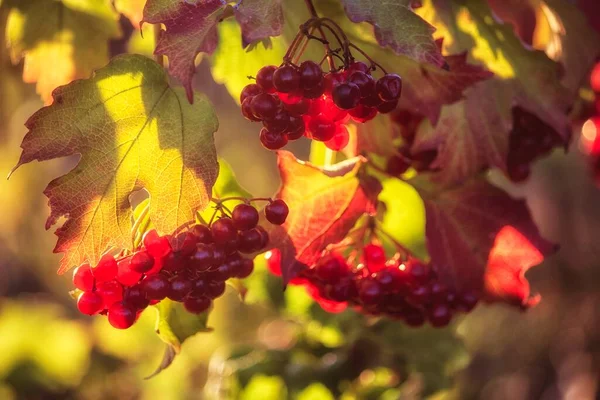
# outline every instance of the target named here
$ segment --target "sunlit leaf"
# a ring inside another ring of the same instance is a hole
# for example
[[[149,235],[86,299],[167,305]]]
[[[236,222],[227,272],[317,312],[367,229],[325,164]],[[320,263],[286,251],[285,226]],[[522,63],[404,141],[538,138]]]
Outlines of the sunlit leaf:
[[[244,48],[254,42],[269,38],[271,36],[280,36],[283,25],[283,19],[282,0],[243,0],[234,7],[234,15],[241,27],[242,33],[242,44]]]
[[[87,259],[93,264],[108,246],[130,248],[132,225],[128,197],[134,191],[144,188],[151,194],[149,216],[159,232],[171,232],[181,225],[193,220],[195,211],[201,210],[207,205],[218,170],[213,138],[218,122],[211,105],[204,96],[196,94],[196,105],[188,105],[181,90],[170,88],[164,70],[156,63],[142,56],[127,55],[117,57],[107,66],[97,71],[91,79],[78,81],[58,89],[53,93],[54,104],[38,111],[27,121],[28,133],[22,143],[23,151],[17,167],[35,160],[41,161],[77,154],[82,155],[79,164],[71,172],[51,182],[45,190],[52,211],[45,226],[50,229],[63,215],[67,221],[57,230],[58,240],[55,251],[64,253],[59,272],[63,272]]]

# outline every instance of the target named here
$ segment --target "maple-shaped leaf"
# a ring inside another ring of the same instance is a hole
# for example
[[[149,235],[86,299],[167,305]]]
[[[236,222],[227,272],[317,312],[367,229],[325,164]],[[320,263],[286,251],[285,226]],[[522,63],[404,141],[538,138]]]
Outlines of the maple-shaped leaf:
[[[525,307],[536,303],[529,298],[529,284],[523,275],[527,270],[543,261],[544,257],[556,250],[556,246],[542,238],[531,216],[524,200],[513,199],[503,191],[484,180],[476,178],[458,187],[444,189],[421,186],[416,182],[416,186],[424,201],[426,213],[426,234],[427,246],[432,262],[436,267],[442,281],[457,290],[471,290],[482,291],[488,301],[503,301]]]
[[[143,11],[146,1],[147,0],[114,0],[114,5],[116,10],[126,16],[130,21],[135,28],[138,29],[140,28],[140,24],[143,18]]]
[[[186,102],[183,90],[170,88],[163,68],[150,59],[136,55],[117,56],[105,67],[98,70],[90,79],[76,81],[53,91],[54,104],[37,111],[26,123],[29,130],[22,143],[23,151],[17,166],[36,160],[40,161],[80,154],[79,164],[69,173],[52,181],[44,192],[49,199],[51,213],[46,223],[47,230],[63,216],[67,220],[57,231],[58,241],[54,251],[65,253],[59,269],[61,273],[86,260],[94,264],[108,245],[128,249],[131,244],[131,213],[128,197],[132,192],[145,188],[150,194],[149,218],[160,233],[171,233],[179,226],[194,219],[194,213],[208,204],[212,187],[219,173],[213,135],[219,125],[214,110],[205,96],[197,94],[195,106]]]
[[[263,40],[273,36],[279,36],[282,31],[284,22],[283,17],[282,0],[242,0],[239,4],[234,7],[234,14],[241,27],[242,33],[242,44],[244,48],[251,43]]]
[[[316,262],[327,245],[338,242],[343,239],[361,216],[374,210],[374,203],[381,188],[378,182],[360,178],[356,175],[364,161],[360,158],[351,159],[326,169],[296,159],[293,154],[286,151],[279,151],[278,156],[278,166],[282,181],[282,185],[276,197],[285,200],[290,210],[286,221],[282,226],[266,225],[269,230],[271,247],[279,249],[281,254],[281,270],[285,285],[303,268]]]
[[[144,9],[142,23],[164,24],[166,31],[162,31],[156,45],[155,54],[167,56],[169,61],[169,72],[181,82],[185,88],[189,101],[193,101],[192,78],[195,72],[195,60],[197,55],[202,52],[210,54],[216,49],[218,42],[217,26],[227,3],[223,0],[206,0],[194,2],[163,0],[148,0]]]
[[[413,0],[398,0],[393,2],[364,0],[342,0],[346,13],[352,22],[367,22],[373,25],[376,39],[382,47],[388,46],[399,54],[404,54],[418,61],[430,63],[439,66],[444,65],[444,59],[432,36],[435,28],[412,11]]]
[[[108,40],[121,37],[121,33],[118,24],[118,15],[113,9],[109,0],[65,0],[61,1],[49,0],[9,0],[6,5],[10,9],[6,26],[6,39],[13,63],[17,63],[24,57],[23,80],[29,83],[37,83],[37,91],[46,104],[51,101],[51,92],[58,86],[66,84],[75,79],[88,77],[93,70],[106,64],[108,60]]]

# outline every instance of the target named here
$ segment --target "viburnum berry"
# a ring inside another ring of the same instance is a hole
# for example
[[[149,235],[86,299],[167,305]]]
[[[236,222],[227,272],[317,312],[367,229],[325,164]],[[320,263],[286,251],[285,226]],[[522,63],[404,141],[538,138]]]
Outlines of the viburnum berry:
[[[278,92],[287,93],[294,92],[299,88],[300,84],[300,74],[297,67],[291,64],[287,64],[280,67],[274,72],[273,77],[273,84],[275,88]]]
[[[251,103],[253,98],[246,98],[243,102],[241,106],[242,113],[245,118],[251,121],[256,122],[261,121],[261,118],[258,117],[254,115]]]
[[[114,327],[118,329],[126,329],[132,326],[135,322],[137,318],[136,312],[135,308],[128,304],[124,302],[117,302],[110,307],[107,314],[108,320],[110,324]]]
[[[143,243],[149,255],[155,258],[161,258],[167,255],[172,251],[168,238],[165,236],[159,236],[156,230],[152,229],[145,233],[143,237]]]
[[[271,202],[266,206],[264,210],[266,219],[271,223],[277,225],[282,225],[286,220],[289,213],[289,209],[287,205],[284,201],[280,199],[276,199]]]
[[[183,302],[185,309],[189,312],[195,314],[199,314],[209,309],[212,303],[210,299],[202,296],[203,297],[187,297]]]
[[[121,284],[115,280],[111,280],[113,281],[99,282],[97,285],[96,292],[101,296],[103,303],[105,309],[109,308],[113,303],[123,300],[123,288]]]
[[[333,101],[340,109],[349,110],[355,107],[359,104],[361,96],[361,92],[358,86],[351,82],[348,82],[337,85],[332,92]]]
[[[191,228],[191,232],[196,236],[198,243],[202,243],[207,244],[212,243],[213,240],[212,237],[211,229],[207,226],[206,225],[196,224]]]
[[[265,128],[262,128],[259,135],[260,140],[262,145],[266,148],[270,150],[275,150],[279,149],[283,147],[288,143],[288,139],[287,135],[280,133],[275,133],[270,131]]]
[[[232,210],[232,218],[235,228],[241,231],[246,231],[254,228],[257,226],[259,219],[259,214],[257,210],[252,205],[246,204],[239,204]]]
[[[278,101],[273,95],[267,93],[263,93],[253,97],[251,101],[251,106],[252,114],[257,118],[261,120],[269,119],[275,117],[281,107]]]
[[[208,283],[207,287],[207,291],[206,295],[211,298],[213,299],[219,297],[224,294],[226,287],[225,282],[221,281],[212,281]]]
[[[114,257],[110,254],[104,254],[100,259],[97,265],[91,270],[92,274],[96,281],[101,282],[108,281],[114,279],[116,275],[117,271],[117,263]]]
[[[145,273],[149,271],[153,267],[154,263],[154,258],[150,255],[148,251],[137,251],[132,257],[129,265],[130,269],[136,272],[141,273]]]
[[[240,232],[238,236],[239,236],[239,251],[248,254],[256,252],[262,249],[263,247],[262,245],[263,237],[261,233],[258,229],[255,228],[250,230]]]
[[[377,94],[382,101],[387,102],[398,100],[400,97],[402,89],[402,81],[399,75],[393,74],[387,74],[377,80],[376,85],[376,90]]]
[[[87,315],[93,315],[98,313],[103,310],[103,300],[101,296],[97,293],[89,291],[83,291],[79,296],[77,302],[77,307],[80,312]]]
[[[131,258],[127,258],[122,260],[118,262],[117,276],[116,277],[117,281],[126,286],[131,286],[138,282],[142,278],[142,273],[135,271],[131,268]]]
[[[167,295],[168,298],[175,301],[181,301],[191,292],[192,288],[192,282],[184,276],[178,276],[170,281],[168,290]]]
[[[327,141],[333,138],[335,134],[337,124],[333,121],[320,116],[311,119],[308,128],[311,133],[313,138],[320,141]]]
[[[232,219],[228,217],[223,217],[213,222],[211,226],[211,231],[213,239],[216,244],[224,244],[232,241],[237,238],[237,230],[234,223]]]
[[[79,266],[73,271],[73,285],[78,289],[85,291],[93,291],[95,281],[90,265],[86,263]]]
[[[339,151],[346,147],[349,141],[349,134],[348,130],[346,126],[342,124],[336,126],[336,131],[333,137],[325,143],[327,147],[335,151]]]
[[[146,308],[149,304],[149,299],[145,296],[147,295],[139,283],[135,285],[130,287],[125,290],[123,298],[125,302],[129,305],[133,306],[136,310],[142,310]]]
[[[247,98],[251,98],[259,94],[263,93],[263,89],[257,84],[249,84],[244,87],[240,95],[240,103],[243,103]]]
[[[277,69],[277,67],[272,65],[270,66],[266,66],[260,69],[257,74],[256,79],[257,84],[262,90],[266,92],[270,92],[274,91],[273,82],[273,77],[274,73]]]
[[[150,276],[143,280],[140,285],[141,290],[145,293],[146,298],[150,300],[160,300],[164,299],[168,295],[170,288],[170,284],[167,278],[159,274],[159,275]]]
[[[250,276],[254,269],[254,261],[251,259],[243,258],[245,259],[242,259],[239,265],[234,274],[235,277],[242,279],[247,277]]]
[[[303,89],[309,89],[314,87],[322,83],[323,79],[323,72],[320,66],[316,62],[309,60],[302,62],[299,68],[300,78],[300,84]]]

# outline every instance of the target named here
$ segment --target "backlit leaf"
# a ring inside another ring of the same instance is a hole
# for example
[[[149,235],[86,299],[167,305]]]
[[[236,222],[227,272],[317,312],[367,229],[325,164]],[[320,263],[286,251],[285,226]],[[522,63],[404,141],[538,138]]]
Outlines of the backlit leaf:
[[[142,56],[126,55],[117,57],[109,64],[95,73],[91,79],[76,81],[53,92],[54,103],[36,112],[26,123],[29,130],[22,143],[23,152],[17,166],[36,160],[41,161],[78,154],[81,158],[78,165],[69,173],[52,181],[45,190],[52,211],[46,223],[46,229],[56,224],[59,218],[66,217],[65,223],[57,230],[58,241],[54,251],[64,253],[59,272],[63,272],[85,260],[95,263],[108,246],[127,248],[131,246],[131,212],[128,198],[132,192],[144,188],[150,193],[149,217],[159,232],[170,233],[181,225],[194,219],[194,213],[207,205],[218,171],[213,135],[219,125],[211,105],[204,96],[196,94],[196,105],[187,104],[182,90],[170,88],[165,72],[158,64]]]
[[[266,39],[272,36],[280,36],[283,26],[283,19],[282,0],[242,0],[239,4],[234,7],[234,14],[242,29],[242,44],[245,49],[250,43]]]

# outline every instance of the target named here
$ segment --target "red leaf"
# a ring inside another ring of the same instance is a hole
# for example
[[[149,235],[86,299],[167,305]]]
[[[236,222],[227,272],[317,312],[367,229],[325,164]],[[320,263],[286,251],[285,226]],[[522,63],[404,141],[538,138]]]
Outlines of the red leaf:
[[[281,0],[244,0],[239,5],[234,8],[234,14],[241,27],[242,33],[242,43],[244,48],[254,42],[266,39],[271,36],[279,36],[282,31],[284,21]]]
[[[503,301],[526,308],[536,303],[536,299],[529,299],[529,284],[523,275],[529,268],[540,263],[546,255],[556,250],[555,246],[541,237],[531,217],[524,201],[511,198],[506,193],[483,180],[472,180],[463,186],[435,194],[430,191],[420,191],[424,198],[426,213],[426,235],[428,249],[433,263],[438,269],[440,279],[456,290],[472,290],[483,291],[484,297],[490,301]]]
[[[282,277],[286,285],[300,270],[315,263],[320,257],[322,251],[328,244],[338,242],[343,239],[354,225],[360,216],[374,211],[374,205],[377,195],[381,189],[377,181],[359,179],[357,173],[363,162],[362,158],[351,159],[327,169],[323,169],[309,163],[298,160],[290,152],[280,151],[278,155],[278,165],[282,181],[282,186],[277,195],[289,205],[290,213],[284,225],[270,227],[271,246],[280,250]]]
[[[164,24],[167,31],[162,31],[156,46],[155,54],[168,56],[169,62],[169,72],[175,77],[181,81],[186,90],[190,103],[193,99],[192,88],[192,78],[195,71],[195,58],[201,51],[210,54],[215,50],[218,43],[217,25],[224,9],[226,4],[223,0],[205,0],[192,3],[192,2],[164,0],[149,0],[145,6],[142,23],[146,22],[154,24]]]

